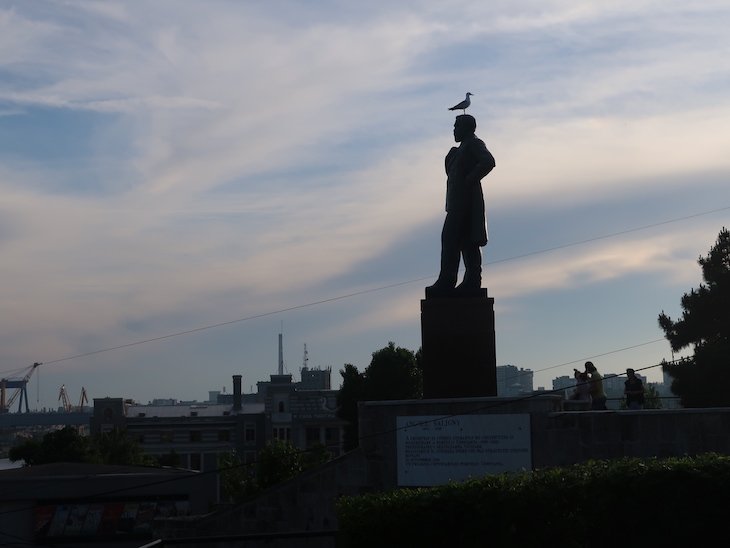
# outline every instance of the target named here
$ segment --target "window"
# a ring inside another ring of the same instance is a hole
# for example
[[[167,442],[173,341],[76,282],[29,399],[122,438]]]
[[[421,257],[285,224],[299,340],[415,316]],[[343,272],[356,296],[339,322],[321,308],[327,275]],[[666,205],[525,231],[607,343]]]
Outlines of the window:
[[[273,435],[274,439],[285,441],[290,441],[290,428],[286,427],[275,427],[273,430]]]
[[[193,442],[200,442],[202,439],[202,435],[200,431],[190,431],[190,441]]]
[[[201,465],[201,455],[198,453],[194,453],[190,454],[190,469],[201,471],[202,470]]]
[[[222,430],[218,431],[218,440],[221,441],[230,441],[231,436],[230,435],[230,430]]]
[[[281,414],[282,413],[285,411],[285,405],[283,401],[280,401],[278,404],[278,410]]]
[[[244,428],[244,439],[246,443],[255,443],[256,439],[256,429],[254,425],[247,424]]]

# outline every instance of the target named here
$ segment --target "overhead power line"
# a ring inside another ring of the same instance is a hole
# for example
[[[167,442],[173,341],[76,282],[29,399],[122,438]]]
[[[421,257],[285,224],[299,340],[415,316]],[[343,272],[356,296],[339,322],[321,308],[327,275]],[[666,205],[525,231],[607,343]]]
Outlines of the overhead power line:
[[[431,279],[432,275],[422,277],[353,292],[325,299],[310,302],[270,311],[168,334],[78,354],[58,359],[45,360],[44,364],[48,365],[77,359],[141,345],[200,332],[251,320],[315,306],[394,288],[425,280]],[[586,244],[664,225],[679,222],[728,210],[730,206],[718,208],[685,216],[637,227],[556,246],[488,262],[487,264],[499,264],[553,251]],[[651,344],[658,341],[650,341],[636,346]],[[560,364],[549,368],[559,367],[567,364]],[[10,371],[22,370],[21,367]],[[621,351],[617,350],[608,353]]]

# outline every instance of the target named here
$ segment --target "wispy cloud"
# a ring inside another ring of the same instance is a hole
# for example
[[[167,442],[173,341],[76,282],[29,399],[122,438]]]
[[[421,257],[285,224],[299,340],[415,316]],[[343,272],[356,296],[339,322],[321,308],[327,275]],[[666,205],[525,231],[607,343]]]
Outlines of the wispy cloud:
[[[234,2],[154,2],[141,11],[132,3],[43,2],[0,8],[0,145],[0,190],[0,249],[3,253],[0,334],[5,360],[21,360],[41,349],[49,355],[70,355],[97,344],[112,344],[332,296],[329,283],[351,279],[353,291],[366,286],[358,276],[366,264],[383,280],[418,261],[427,274],[436,270],[444,194],[443,154],[452,146],[450,105],[472,90],[479,132],[497,158],[497,167],[485,182],[489,210],[527,218],[542,210],[599,209],[607,199],[618,205],[638,194],[662,196],[682,179],[713,192],[709,206],[725,203],[730,196],[702,182],[703,174],[729,172],[727,120],[730,113],[724,57],[730,13],[722,2],[622,1],[604,5],[557,1],[495,4],[420,2],[415,10],[387,2],[357,6],[280,4],[277,8]],[[502,305],[572,287],[592,287],[653,272],[659,286],[692,282],[690,261],[710,224],[698,224],[696,230],[676,230],[521,260],[520,268],[501,266],[489,271],[489,290],[500,295]],[[340,338],[385,326],[413,328],[414,301],[423,290],[407,288],[402,294],[361,304],[347,316],[311,322]],[[35,142],[49,134],[66,143],[69,154],[52,156]],[[551,223],[562,235],[586,230],[562,218]],[[398,254],[405,242],[418,248],[410,255]],[[84,140],[70,132],[84,120]],[[420,227],[434,225],[433,233],[417,238]],[[683,214],[666,206],[664,217]]]

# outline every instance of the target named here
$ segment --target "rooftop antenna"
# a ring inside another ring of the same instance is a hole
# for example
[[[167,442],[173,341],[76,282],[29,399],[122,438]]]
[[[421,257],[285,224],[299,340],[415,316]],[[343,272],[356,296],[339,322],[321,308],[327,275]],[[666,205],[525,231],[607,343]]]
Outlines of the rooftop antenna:
[[[307,346],[305,342],[304,344],[303,363],[303,369],[307,369],[308,365],[308,355]]]
[[[281,332],[279,335],[279,344],[278,349],[279,353],[278,366],[278,373],[279,375],[283,375],[283,335]]]

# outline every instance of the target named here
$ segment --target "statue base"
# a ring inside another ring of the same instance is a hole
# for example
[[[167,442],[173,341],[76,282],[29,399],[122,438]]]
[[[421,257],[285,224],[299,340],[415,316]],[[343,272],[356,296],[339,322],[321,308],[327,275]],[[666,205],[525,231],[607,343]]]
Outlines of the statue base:
[[[423,377],[423,395],[425,399],[497,396],[494,312],[494,299],[488,297],[486,288],[459,291],[439,292],[427,291],[426,298],[421,301],[422,351]]]

